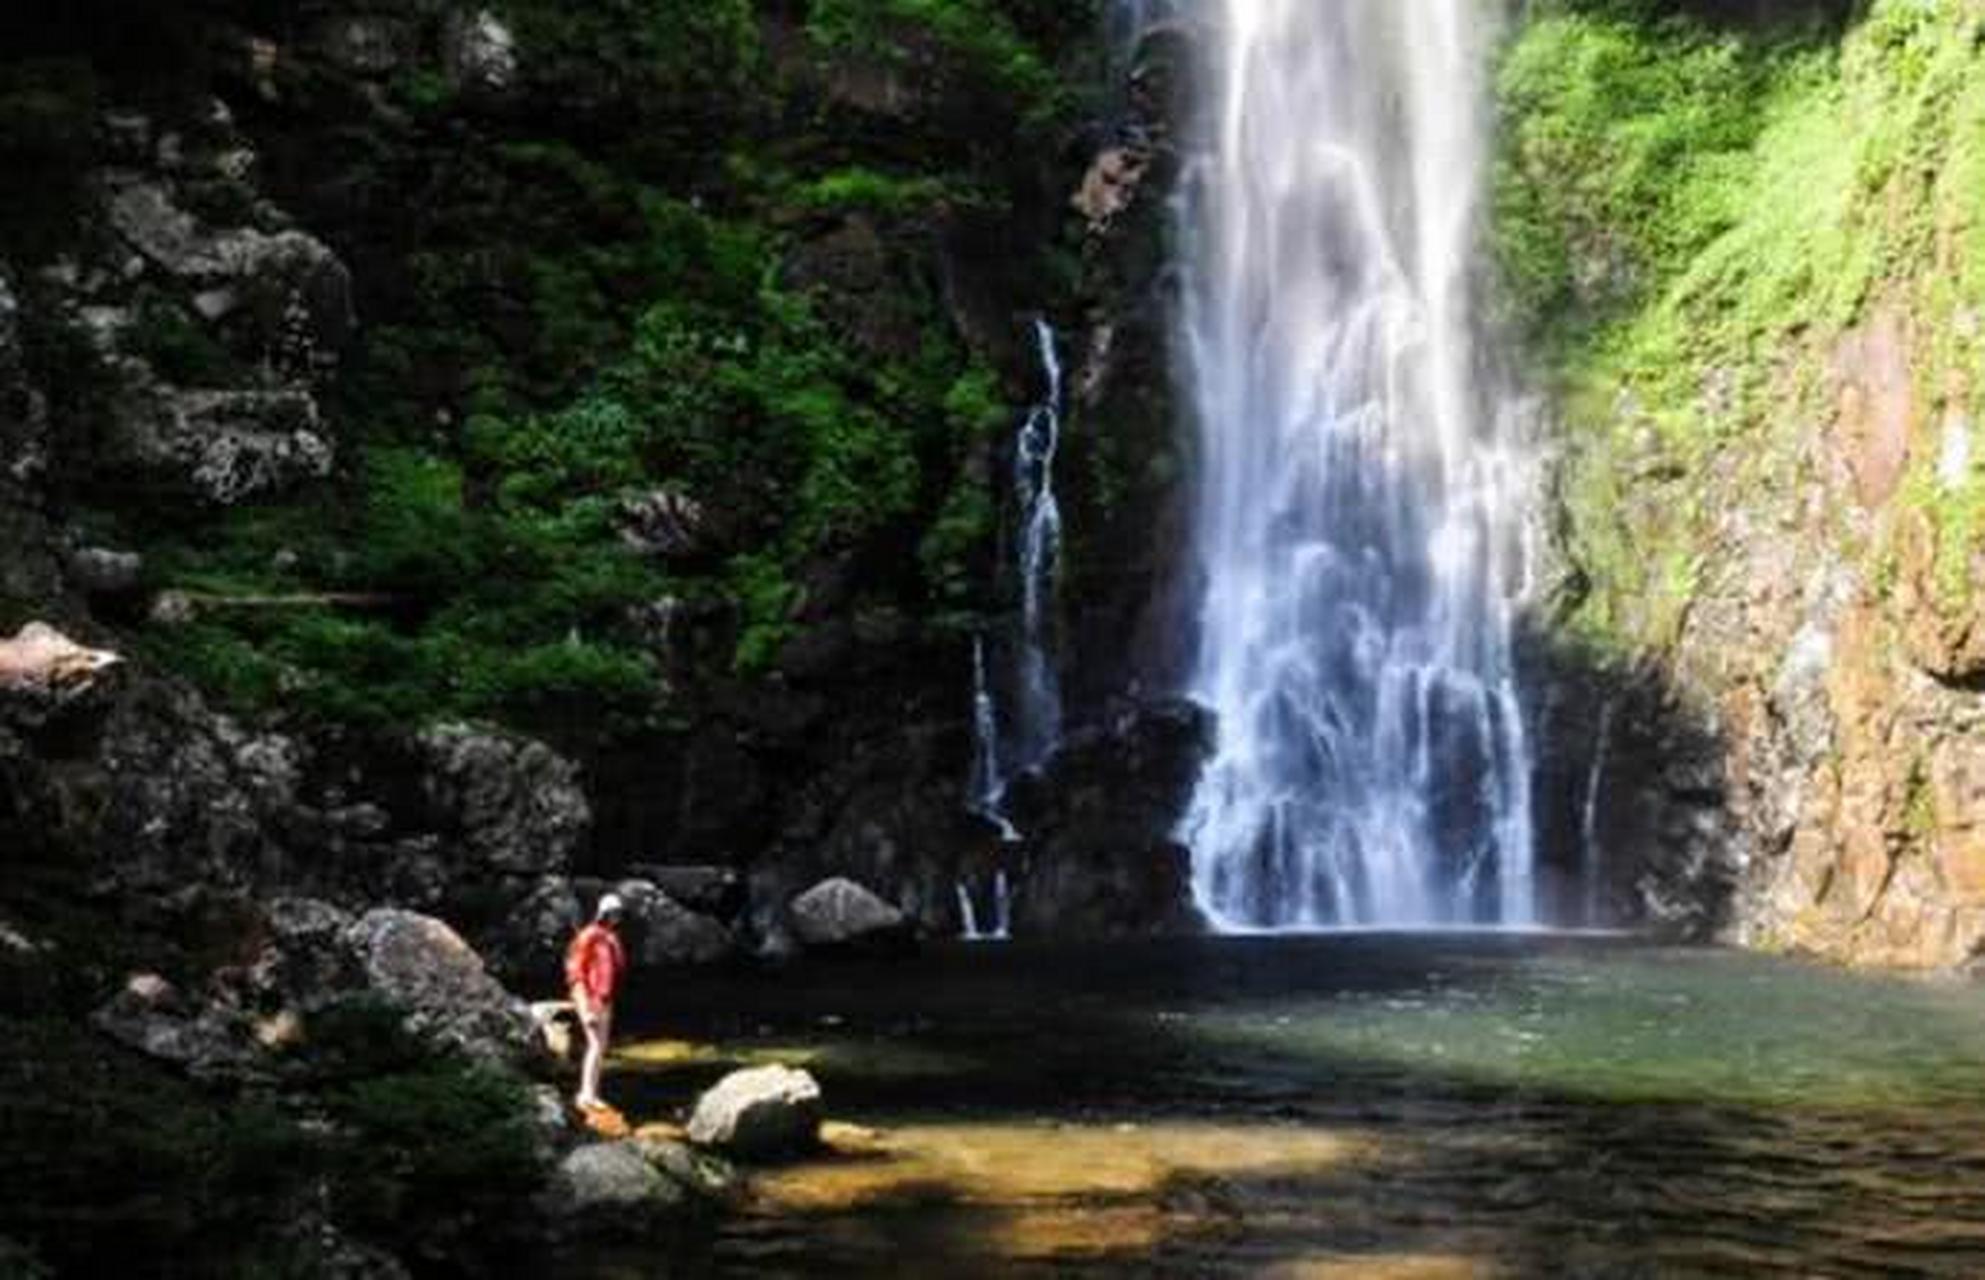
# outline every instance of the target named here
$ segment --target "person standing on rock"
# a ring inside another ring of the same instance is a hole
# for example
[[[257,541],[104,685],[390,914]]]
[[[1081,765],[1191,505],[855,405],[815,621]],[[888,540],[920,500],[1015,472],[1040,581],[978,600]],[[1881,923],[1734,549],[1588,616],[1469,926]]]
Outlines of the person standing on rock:
[[[601,1071],[610,1036],[615,993],[626,966],[625,950],[616,930],[625,907],[621,898],[610,892],[600,899],[594,921],[577,932],[568,948],[565,961],[567,985],[586,1041],[579,1089],[574,1102],[585,1111],[604,1106],[598,1092]]]

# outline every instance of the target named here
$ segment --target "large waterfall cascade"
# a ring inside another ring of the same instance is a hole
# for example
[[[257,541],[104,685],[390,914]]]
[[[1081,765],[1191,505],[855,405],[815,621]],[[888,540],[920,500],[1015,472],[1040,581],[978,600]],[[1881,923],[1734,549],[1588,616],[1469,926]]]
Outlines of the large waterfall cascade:
[[[1182,823],[1200,909],[1220,928],[1274,930],[1356,925],[1533,924],[1537,918],[1525,721],[1513,674],[1511,626],[1524,584],[1525,402],[1497,379],[1481,322],[1481,206],[1487,138],[1486,69],[1493,19],[1477,0],[1207,0],[1211,82],[1179,197],[1185,289],[1178,334],[1199,442],[1193,551],[1202,583],[1192,693],[1218,714],[1218,745]]]

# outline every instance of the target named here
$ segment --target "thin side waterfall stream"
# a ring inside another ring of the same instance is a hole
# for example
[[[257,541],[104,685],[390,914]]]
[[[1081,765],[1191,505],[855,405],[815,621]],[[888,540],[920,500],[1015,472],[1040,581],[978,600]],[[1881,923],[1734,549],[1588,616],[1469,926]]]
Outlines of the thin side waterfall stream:
[[[1062,519],[1054,484],[1054,466],[1060,443],[1064,382],[1055,332],[1045,319],[1035,319],[1033,331],[1042,377],[1042,397],[1023,416],[1014,444],[1013,487],[1018,528],[1013,566],[1021,594],[1021,628],[1012,663],[1012,708],[1002,733],[1002,718],[988,669],[984,637],[975,638],[973,649],[973,716],[974,752],[968,791],[973,811],[995,827],[1004,846],[1024,839],[1005,812],[1006,788],[1014,772],[1041,765],[1060,743],[1062,724],[1061,696],[1054,649],[1053,604],[1059,583]],[[982,929],[971,886],[962,880],[955,885],[964,937],[969,940],[1004,940],[1010,936],[1010,887],[1004,868],[996,868],[989,882],[991,929]]]
[[[1512,670],[1511,623],[1522,582],[1523,400],[1497,380],[1480,328],[1480,200],[1486,151],[1488,8],[1471,0],[1216,0],[1208,14],[1214,78],[1179,201],[1186,286],[1180,338],[1200,441],[1193,551],[1203,583],[1192,694],[1218,713],[1219,744],[1183,823],[1199,907],[1216,926],[1247,931],[1350,925],[1533,924],[1537,919],[1525,721]]]

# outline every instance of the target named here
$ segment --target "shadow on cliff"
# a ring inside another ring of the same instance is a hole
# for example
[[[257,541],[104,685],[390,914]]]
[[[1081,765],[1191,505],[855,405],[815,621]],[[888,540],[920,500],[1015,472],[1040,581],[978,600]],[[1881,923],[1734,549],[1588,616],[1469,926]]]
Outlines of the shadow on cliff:
[[[1711,711],[1677,684],[1654,660],[1625,663],[1558,631],[1531,630],[1519,639],[1519,680],[1526,691],[1533,764],[1532,806],[1539,875],[1540,916],[1552,924],[1642,930],[1695,942],[1716,938],[1731,922],[1741,833],[1733,820],[1728,789],[1728,745]]]

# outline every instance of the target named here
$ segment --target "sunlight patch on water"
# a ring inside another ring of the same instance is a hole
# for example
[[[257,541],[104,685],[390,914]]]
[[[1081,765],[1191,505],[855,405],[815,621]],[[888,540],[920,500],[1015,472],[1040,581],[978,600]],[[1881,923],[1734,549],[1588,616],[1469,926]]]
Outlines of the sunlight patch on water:
[[[1299,1259],[1274,1267],[1264,1273],[1264,1280],[1479,1280],[1504,1274],[1503,1269],[1485,1260],[1456,1254],[1357,1254],[1337,1253]]]
[[[753,1185],[759,1208],[774,1212],[846,1211],[894,1203],[946,1202],[983,1205],[1043,1207],[1059,1201],[1151,1196],[1176,1179],[1312,1173],[1375,1156],[1379,1144],[1369,1135],[1279,1125],[1175,1122],[1134,1124],[1015,1123],[913,1124],[836,1139],[831,1158],[768,1172]]]
[[[877,1081],[945,1078],[967,1074],[979,1065],[976,1059],[900,1040],[841,1038],[802,1042],[795,1040],[724,1046],[678,1039],[644,1039],[615,1047],[610,1056],[610,1067],[632,1073],[660,1075],[683,1070],[723,1066],[746,1067],[776,1064]]]

